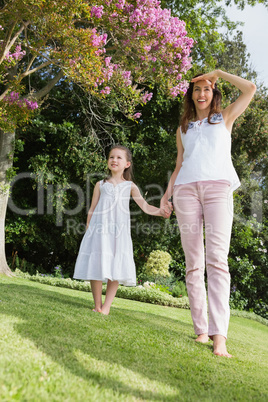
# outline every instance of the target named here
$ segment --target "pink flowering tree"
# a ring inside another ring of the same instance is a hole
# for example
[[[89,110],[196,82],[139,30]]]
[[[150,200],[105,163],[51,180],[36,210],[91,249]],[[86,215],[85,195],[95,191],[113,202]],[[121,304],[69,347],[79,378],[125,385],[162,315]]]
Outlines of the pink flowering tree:
[[[115,94],[118,102],[118,108],[128,117],[133,119],[141,117],[135,110],[136,106],[146,104],[152,98],[152,90],[155,84],[168,97],[175,97],[186,92],[185,74],[191,66],[190,52],[194,41],[187,36],[184,22],[172,16],[169,10],[161,8],[159,0],[101,0],[97,2],[77,0],[12,0],[1,3],[0,16],[0,153],[1,160],[0,177],[0,272],[10,274],[5,255],[4,227],[8,194],[8,179],[7,174],[12,166],[12,158],[16,127],[29,121],[54,86],[59,85],[64,78],[79,85],[86,91],[102,98]],[[32,77],[37,74],[46,78],[41,80],[45,85],[34,87]]]

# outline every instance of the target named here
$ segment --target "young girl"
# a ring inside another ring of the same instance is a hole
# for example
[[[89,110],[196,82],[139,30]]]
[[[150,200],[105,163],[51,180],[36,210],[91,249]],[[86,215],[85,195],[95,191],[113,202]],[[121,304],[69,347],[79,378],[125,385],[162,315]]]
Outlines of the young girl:
[[[160,209],[150,205],[143,199],[138,188],[132,181],[132,156],[129,149],[120,145],[114,145],[110,151],[108,158],[108,167],[110,174],[107,179],[99,181],[96,185],[93,193],[92,202],[88,213],[87,224],[87,230],[82,240],[75,267],[74,278],[86,280],[90,280],[95,306],[93,311],[108,315],[119,284],[127,286],[136,286],[136,274],[133,256],[133,250],[130,229],[130,223],[129,200],[131,195],[134,200],[143,211],[148,214],[168,218],[170,214],[168,208],[164,207]],[[102,304],[102,282],[107,282],[106,296],[104,304]]]
[[[185,255],[186,263],[186,282],[195,332],[197,336],[196,341],[206,343],[210,337],[213,341],[213,349],[215,355],[231,357],[226,348],[226,342],[229,320],[229,310],[230,276],[228,266],[228,256],[231,233],[233,213],[232,194],[235,189],[239,187],[240,183],[232,163],[231,154],[231,133],[234,120],[244,112],[255,92],[256,88],[253,83],[237,76],[217,70],[212,72],[195,77],[191,82],[185,97],[184,112],[181,121],[181,126],[177,131],[177,146],[178,152],[176,168],[171,177],[166,193],[161,201],[161,205],[171,206],[168,200],[173,193],[173,202],[180,230],[181,240]],[[233,104],[221,110],[221,95],[216,83],[219,78],[228,81],[242,92]],[[204,279],[205,261],[207,273],[209,322],[207,316],[206,290]],[[203,235],[203,220],[205,224],[205,250]]]

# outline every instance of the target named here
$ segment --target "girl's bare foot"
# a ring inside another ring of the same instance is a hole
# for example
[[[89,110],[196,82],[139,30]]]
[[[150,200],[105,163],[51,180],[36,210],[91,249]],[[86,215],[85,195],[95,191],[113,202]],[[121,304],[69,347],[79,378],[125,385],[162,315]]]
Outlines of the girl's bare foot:
[[[210,338],[213,338],[213,352],[215,355],[222,356],[230,358],[233,356],[227,352],[226,343],[226,339],[224,336],[220,335],[214,335],[214,336]]]
[[[98,308],[94,307],[96,308],[92,309],[93,312],[97,312],[101,313],[102,312],[101,308]]]
[[[198,337],[194,340],[197,342],[203,343],[207,343],[209,340],[208,334],[206,333],[198,335]]]

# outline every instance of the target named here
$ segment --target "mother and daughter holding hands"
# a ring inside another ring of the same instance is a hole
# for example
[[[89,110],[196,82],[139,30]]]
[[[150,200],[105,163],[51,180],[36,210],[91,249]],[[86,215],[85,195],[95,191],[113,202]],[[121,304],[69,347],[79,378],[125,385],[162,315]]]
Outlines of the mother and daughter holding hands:
[[[184,100],[184,110],[177,133],[177,162],[165,193],[158,208],[148,204],[143,198],[138,188],[132,181],[132,157],[128,148],[116,144],[111,150],[108,157],[109,176],[96,184],[88,214],[87,229],[82,241],[76,263],[74,275],[76,279],[90,280],[95,306],[93,311],[108,315],[119,284],[130,286],[136,286],[136,275],[130,229],[129,199],[130,195],[145,213],[168,218],[174,208],[178,222],[186,263],[186,283],[194,329],[197,336],[196,341],[205,343],[212,339],[214,355],[231,357],[226,348],[226,341],[230,314],[229,310],[230,276],[228,266],[228,256],[233,216],[233,191],[239,187],[240,183],[232,163],[231,154],[231,134],[233,123],[246,109],[255,92],[256,88],[252,82],[220,70],[200,75],[192,79]],[[236,101],[225,108],[221,110],[221,94],[215,82],[220,78],[229,82],[242,92]],[[105,300],[102,304],[102,282],[107,282],[107,287]],[[207,273],[208,313],[207,317],[207,297],[204,277],[205,265]],[[173,196],[173,204],[169,201]]]

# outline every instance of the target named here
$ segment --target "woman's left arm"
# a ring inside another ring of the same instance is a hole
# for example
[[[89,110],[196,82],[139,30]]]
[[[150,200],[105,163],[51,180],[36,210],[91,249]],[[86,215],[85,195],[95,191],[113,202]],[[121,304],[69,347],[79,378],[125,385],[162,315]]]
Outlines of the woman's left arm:
[[[220,78],[227,81],[239,89],[241,92],[240,96],[236,100],[236,101],[225,108],[222,112],[226,127],[230,132],[235,119],[237,118],[243,113],[249,104],[256,90],[256,85],[252,82],[232,74],[230,74],[221,70],[215,70],[210,73],[197,77],[191,81],[196,82],[194,81],[198,79],[203,79],[211,81],[213,87],[218,78]]]

